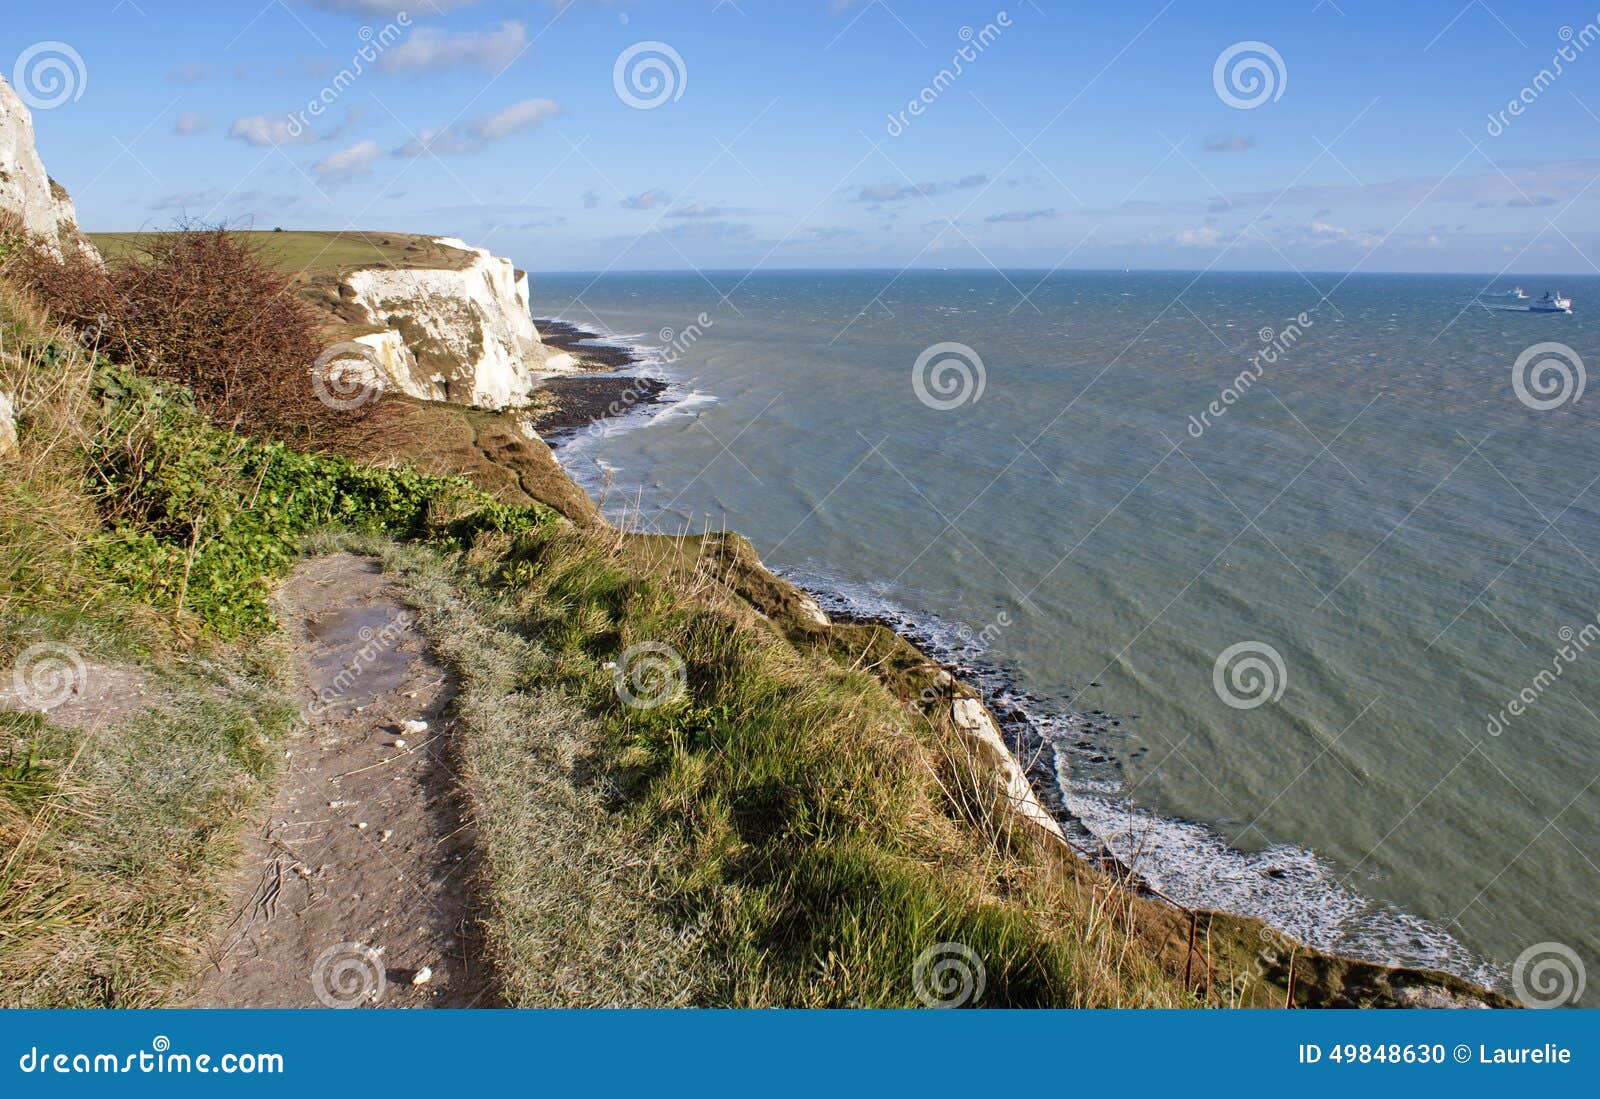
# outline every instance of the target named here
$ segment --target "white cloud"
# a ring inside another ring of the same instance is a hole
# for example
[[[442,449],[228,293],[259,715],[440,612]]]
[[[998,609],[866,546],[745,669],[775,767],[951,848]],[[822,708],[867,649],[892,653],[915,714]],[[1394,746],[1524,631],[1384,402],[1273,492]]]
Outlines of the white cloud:
[[[301,128],[298,133],[292,131],[287,118],[270,118],[258,115],[239,118],[230,127],[229,136],[255,146],[271,146],[315,143],[319,137],[308,128]]]
[[[740,212],[726,206],[699,202],[685,202],[673,207],[666,216],[673,219],[698,220],[724,217],[731,213]]]
[[[397,72],[474,66],[496,71],[505,68],[528,48],[525,24],[509,20],[493,31],[452,33],[433,28],[418,28],[409,38],[385,52],[377,64],[385,72]]]
[[[1358,231],[1338,226],[1322,220],[1314,220],[1308,225],[1293,231],[1289,239],[1290,244],[1309,247],[1350,244],[1369,249],[1377,247],[1384,239],[1380,233]]]
[[[324,182],[337,182],[368,173],[372,166],[383,154],[381,147],[374,141],[369,139],[334,153],[313,166],[313,170]]]
[[[856,196],[855,201],[876,204],[901,201],[916,197],[932,197],[981,186],[988,182],[987,174],[974,174],[953,180],[906,183],[891,182],[862,186]]]
[[[1014,211],[993,214],[988,216],[984,219],[986,223],[1026,223],[1041,220],[1047,220],[1059,217],[1058,211],[1052,208],[1034,210]]]
[[[471,120],[459,127],[424,130],[395,152],[395,156],[415,158],[428,153],[435,155],[465,155],[478,152],[488,144],[536,127],[546,120],[558,116],[562,110],[555,100],[536,98],[514,103],[497,112]]]
[[[635,210],[649,210],[657,208],[669,202],[672,197],[665,191],[657,188],[649,190],[637,195],[626,197],[618,203],[620,208]]]
[[[175,122],[174,129],[175,133],[186,136],[198,134],[208,131],[212,126],[211,119],[196,113],[185,113],[178,116]]]
[[[1180,247],[1211,248],[1220,245],[1228,237],[1222,232],[1211,225],[1170,231],[1160,231],[1149,234],[1142,238],[1140,242],[1149,245],[1162,245]]]
[[[484,141],[497,141],[521,131],[535,127],[547,119],[555,117],[560,113],[560,107],[555,101],[545,98],[534,98],[514,103],[498,112],[479,119],[469,124],[470,133]]]

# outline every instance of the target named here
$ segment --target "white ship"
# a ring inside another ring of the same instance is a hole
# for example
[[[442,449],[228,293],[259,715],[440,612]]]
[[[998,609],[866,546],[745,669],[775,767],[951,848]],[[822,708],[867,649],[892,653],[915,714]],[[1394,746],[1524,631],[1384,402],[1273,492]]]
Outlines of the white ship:
[[[1541,298],[1532,302],[1528,307],[1529,311],[1541,313],[1563,313],[1570,314],[1572,310],[1572,302],[1570,298],[1564,296],[1558,291],[1547,291]]]

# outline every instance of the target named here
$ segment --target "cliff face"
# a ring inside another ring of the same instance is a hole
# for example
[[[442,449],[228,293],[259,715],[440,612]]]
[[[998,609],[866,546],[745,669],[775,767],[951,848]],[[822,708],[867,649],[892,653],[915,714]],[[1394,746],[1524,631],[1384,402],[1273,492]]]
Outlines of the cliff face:
[[[433,268],[379,267],[352,270],[343,276],[339,290],[341,313],[358,312],[373,330],[353,338],[368,347],[394,388],[411,396],[498,409],[526,404],[533,386],[543,377],[574,371],[576,364],[571,355],[546,349],[531,318],[527,278],[507,260],[453,238],[436,238],[434,242],[455,254],[456,265]]]
[[[79,232],[72,202],[66,190],[49,178],[37,152],[31,113],[8,82],[0,77],[0,209],[20,217],[24,230],[58,249],[74,249],[99,258],[96,250]]]

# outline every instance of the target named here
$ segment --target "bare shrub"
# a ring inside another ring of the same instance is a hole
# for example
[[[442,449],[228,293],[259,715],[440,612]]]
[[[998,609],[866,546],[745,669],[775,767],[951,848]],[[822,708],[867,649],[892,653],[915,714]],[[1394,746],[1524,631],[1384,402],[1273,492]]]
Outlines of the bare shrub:
[[[361,410],[335,412],[318,402],[309,375],[320,350],[317,315],[245,237],[221,227],[185,227],[172,233],[142,235],[137,248],[102,267],[81,253],[59,254],[36,242],[13,248],[4,259],[7,272],[38,296],[55,318],[74,327],[83,341],[111,359],[132,365],[143,374],[188,386],[207,415],[219,424],[300,444],[328,436],[360,419]]]

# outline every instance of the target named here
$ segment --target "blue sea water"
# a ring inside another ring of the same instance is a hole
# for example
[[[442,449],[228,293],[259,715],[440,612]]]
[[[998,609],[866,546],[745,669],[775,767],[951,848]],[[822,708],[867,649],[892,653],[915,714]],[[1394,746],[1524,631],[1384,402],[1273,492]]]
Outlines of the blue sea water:
[[[1600,966],[1600,644],[1600,527],[1600,392],[1580,394],[1584,363],[1600,368],[1600,278],[1520,279],[1534,293],[1557,286],[1577,299],[1574,316],[1531,315],[1488,277],[1144,272],[729,272],[539,276],[533,309],[637,342],[653,359],[639,370],[671,380],[671,402],[564,441],[557,454],[611,512],[660,529],[725,525],[749,536],[768,563],[838,607],[899,618],[997,693],[1049,803],[1074,821],[1077,843],[1107,846],[1175,900],[1254,914],[1316,945],[1505,983],[1517,958],[1554,942]]]

